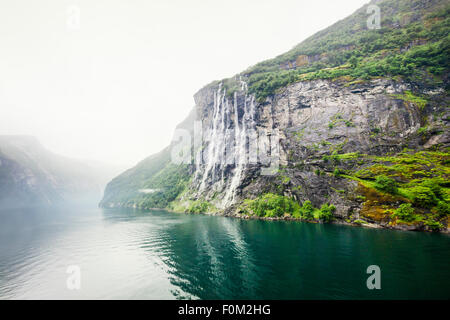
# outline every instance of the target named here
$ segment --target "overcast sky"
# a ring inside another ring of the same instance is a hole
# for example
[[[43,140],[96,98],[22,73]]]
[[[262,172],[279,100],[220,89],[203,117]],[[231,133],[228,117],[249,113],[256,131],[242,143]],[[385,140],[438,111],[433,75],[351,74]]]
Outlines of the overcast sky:
[[[360,0],[140,0],[0,0],[0,134],[23,134],[34,135],[49,149],[57,153],[75,158],[97,160],[113,164],[132,165],[164,147],[170,142],[175,126],[184,119],[194,105],[193,94],[209,82],[229,77],[260,61],[274,57],[288,50],[312,34],[351,14],[369,0]]]

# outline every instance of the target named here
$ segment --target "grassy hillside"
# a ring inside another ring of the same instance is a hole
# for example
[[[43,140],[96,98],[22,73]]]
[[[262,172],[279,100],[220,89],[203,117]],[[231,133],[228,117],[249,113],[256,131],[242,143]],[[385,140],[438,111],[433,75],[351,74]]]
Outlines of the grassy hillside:
[[[175,165],[171,163],[170,156],[170,149],[167,148],[157,154],[149,157],[141,162],[133,168],[128,170],[111,181],[108,185],[105,191],[105,195],[100,205],[103,206],[108,206],[112,204],[121,206],[147,208],[164,208],[180,194],[185,188],[190,177],[188,165]]]
[[[279,89],[293,82],[314,79],[334,79],[342,77],[347,81],[366,80],[376,77],[401,77],[406,80],[426,85],[441,85],[448,76],[448,66],[450,58],[450,5],[447,0],[388,0],[377,3],[381,10],[381,29],[368,29],[367,22],[369,15],[366,6],[358,10],[354,14],[307,39],[288,52],[270,60],[259,63],[242,73],[248,80],[250,92],[255,94],[261,101],[272,95]],[[235,85],[230,78],[226,83],[231,90]]]

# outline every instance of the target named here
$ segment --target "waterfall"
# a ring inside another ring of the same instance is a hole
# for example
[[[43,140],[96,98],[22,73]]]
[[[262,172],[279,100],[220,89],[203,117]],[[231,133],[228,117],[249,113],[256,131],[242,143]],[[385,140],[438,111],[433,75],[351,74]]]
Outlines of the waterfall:
[[[205,136],[207,137],[208,145],[206,153],[206,164],[202,179],[199,190],[201,192],[205,191],[206,185],[206,181],[210,174],[213,182],[216,175],[216,168],[219,163],[220,165],[220,158],[223,147],[224,116],[225,110],[222,106],[225,99],[225,90],[222,90],[222,85],[220,84],[218,89],[214,94],[213,119],[211,126],[207,131]]]
[[[200,166],[197,165],[196,177],[201,178],[200,182],[199,193],[205,192],[207,188],[213,186],[215,190],[222,191],[226,185],[226,192],[221,204],[218,205],[224,208],[234,202],[237,188],[242,181],[244,170],[248,162],[248,142],[249,130],[255,130],[255,124],[254,118],[255,112],[255,101],[254,97],[247,94],[247,83],[240,78],[240,88],[243,93],[243,107],[244,114],[240,120],[239,115],[238,92],[234,93],[233,101],[232,105],[226,96],[226,92],[221,83],[214,93],[214,99],[212,119],[206,132],[203,133],[204,141],[203,145],[207,148],[203,151],[205,161],[204,170],[200,173]],[[230,151],[233,152],[232,156],[234,168],[227,183],[225,185],[225,170],[228,164],[229,157],[225,154]]]
[[[255,101],[254,96],[247,95],[247,84],[241,80],[241,90],[245,91],[244,102],[244,113],[241,124],[241,128],[239,128],[238,113],[236,95],[235,96],[235,115],[236,137],[235,162],[235,167],[231,181],[231,182],[222,201],[222,207],[226,207],[234,202],[237,188],[242,181],[243,172],[248,162],[249,153],[247,141],[247,138],[252,139],[249,136],[249,130],[255,130],[255,124],[254,118],[255,112]]]

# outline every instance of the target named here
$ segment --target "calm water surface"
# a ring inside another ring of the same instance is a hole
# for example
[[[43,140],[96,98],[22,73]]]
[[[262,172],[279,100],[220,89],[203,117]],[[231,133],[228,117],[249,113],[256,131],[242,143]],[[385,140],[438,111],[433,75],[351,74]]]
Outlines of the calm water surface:
[[[450,237],[446,235],[379,230],[343,226],[285,222],[247,221],[232,218],[177,214],[161,211],[106,210],[85,208],[46,210],[17,210],[0,212],[0,299],[266,299],[405,299],[450,298],[449,264],[450,260]],[[374,264],[381,267],[381,290],[368,290],[366,286],[366,268]],[[74,265],[79,266],[81,271],[81,290],[67,290],[67,267]]]

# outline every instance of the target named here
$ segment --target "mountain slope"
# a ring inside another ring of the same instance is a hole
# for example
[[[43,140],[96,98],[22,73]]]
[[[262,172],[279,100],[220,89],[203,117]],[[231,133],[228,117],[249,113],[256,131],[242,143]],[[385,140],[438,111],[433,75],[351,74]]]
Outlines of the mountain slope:
[[[327,79],[343,77],[347,80],[364,79],[380,76],[400,76],[409,81],[431,86],[448,81],[448,75],[445,71],[448,67],[450,43],[448,16],[450,12],[448,1],[436,0],[420,1],[400,0],[398,1],[371,1],[378,4],[381,11],[381,23],[379,29],[368,29],[367,22],[369,16],[366,5],[349,17],[312,36],[288,52],[274,59],[262,62],[244,72],[248,79],[250,92],[263,99],[286,85],[300,80]]]
[[[146,208],[154,207],[169,185],[178,186],[163,205],[177,211],[200,212],[215,212],[229,215],[328,221],[338,220],[344,223],[376,225],[392,228],[419,230],[448,230],[450,189],[448,184],[449,176],[448,75],[450,18],[448,1],[371,1],[381,9],[381,24],[379,29],[368,29],[366,23],[369,16],[366,5],[349,17],[316,34],[281,56],[258,64],[234,77],[211,83],[195,94],[195,107],[184,127],[199,144],[191,144],[191,163],[179,167],[167,158],[177,143],[173,143],[159,160],[146,161],[115,179],[106,189],[102,206],[128,206]],[[172,170],[184,170],[173,182],[160,178]],[[194,130],[194,121],[201,125],[202,131]],[[140,192],[143,188],[157,189],[150,193]],[[163,184],[161,180],[167,181],[165,188],[157,188]]]
[[[180,166],[172,165],[170,159],[170,149],[166,148],[161,152],[146,159],[141,162],[133,168],[128,170],[111,181],[108,185],[105,191],[105,195],[99,206],[108,207],[124,206],[154,208],[163,208],[169,205],[186,186],[189,175],[189,168],[186,166]]]
[[[49,205],[70,201],[78,201],[97,200],[102,196],[101,192],[104,185],[116,171],[107,168],[93,167],[80,162],[56,155],[45,149],[35,138],[27,136],[0,136],[0,208],[10,208]]]

